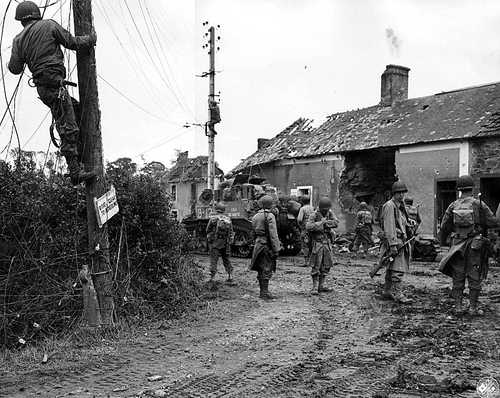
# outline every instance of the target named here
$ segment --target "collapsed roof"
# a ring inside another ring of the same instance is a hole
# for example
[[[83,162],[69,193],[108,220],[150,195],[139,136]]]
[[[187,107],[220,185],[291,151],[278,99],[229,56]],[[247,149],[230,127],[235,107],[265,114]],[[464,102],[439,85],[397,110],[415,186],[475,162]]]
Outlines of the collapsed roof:
[[[461,89],[428,96],[395,102],[391,106],[377,105],[361,109],[333,114],[318,128],[311,128],[312,121],[301,117],[234,168],[233,173],[258,165],[284,159],[302,158],[387,147],[396,147],[414,144],[468,139],[500,135],[500,82],[485,85]]]

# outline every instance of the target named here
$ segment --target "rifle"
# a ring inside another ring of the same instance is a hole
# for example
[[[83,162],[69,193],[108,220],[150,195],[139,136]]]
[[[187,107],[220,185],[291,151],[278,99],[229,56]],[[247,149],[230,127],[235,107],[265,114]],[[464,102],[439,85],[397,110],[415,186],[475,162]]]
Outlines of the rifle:
[[[394,261],[394,257],[390,254],[381,259],[378,263],[373,266],[369,273],[370,277],[372,278],[377,274],[380,269],[386,266]],[[405,242],[403,244],[397,251],[396,255],[400,253],[403,249],[406,246],[416,239],[417,235],[414,235],[409,239]]]

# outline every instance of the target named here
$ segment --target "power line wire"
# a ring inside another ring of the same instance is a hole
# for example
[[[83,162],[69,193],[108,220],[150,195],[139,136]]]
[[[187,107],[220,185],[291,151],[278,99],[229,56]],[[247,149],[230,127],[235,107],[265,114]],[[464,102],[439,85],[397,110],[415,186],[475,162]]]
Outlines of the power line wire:
[[[97,74],[100,79],[117,93],[125,99],[130,103],[145,113],[157,119],[173,125],[179,126],[181,124],[163,118],[157,115],[150,112],[139,104],[130,98],[107,80],[102,76],[99,74]]]
[[[136,22],[129,6],[127,0],[122,0],[127,9],[133,24],[146,51],[153,65],[157,71],[160,78],[165,85],[170,91],[174,96],[179,106],[183,109],[182,103],[179,99],[169,83],[165,79],[160,69],[154,60],[141,32],[140,31]]]

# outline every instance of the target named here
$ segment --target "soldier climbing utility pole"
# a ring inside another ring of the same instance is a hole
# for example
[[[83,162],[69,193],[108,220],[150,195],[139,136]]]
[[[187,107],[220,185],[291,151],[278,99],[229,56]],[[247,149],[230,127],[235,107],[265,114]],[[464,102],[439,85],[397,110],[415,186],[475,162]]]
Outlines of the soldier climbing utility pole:
[[[95,171],[97,178],[91,180],[86,183],[86,193],[90,264],[90,276],[87,282],[94,283],[99,305],[97,325],[108,326],[113,326],[114,304],[112,293],[112,277],[109,254],[108,230],[105,224],[100,229],[97,222],[94,199],[102,195],[106,191],[100,120],[100,114],[98,97],[95,52],[93,48],[89,51],[78,51],[77,56],[78,75],[81,110],[80,130],[84,138],[83,149],[83,161],[86,169]],[[73,11],[75,31],[75,35],[86,35],[94,33],[91,0],[73,0]]]
[[[215,187],[215,183],[214,179],[215,175],[215,159],[214,148],[216,132],[214,126],[221,121],[219,107],[215,98],[215,53],[219,48],[215,46],[215,27],[211,26],[208,31],[209,39],[208,48],[209,46],[209,71],[205,75],[209,75],[208,117],[209,119],[206,125],[206,134],[208,137],[208,142],[209,146],[208,151],[208,166],[207,177],[208,187],[212,192],[212,197]],[[202,25],[208,25],[207,21]]]

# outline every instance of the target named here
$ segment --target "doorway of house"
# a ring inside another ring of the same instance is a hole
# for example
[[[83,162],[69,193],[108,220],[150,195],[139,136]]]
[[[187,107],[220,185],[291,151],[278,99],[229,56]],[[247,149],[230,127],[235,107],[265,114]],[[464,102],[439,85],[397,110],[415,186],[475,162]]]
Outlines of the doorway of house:
[[[484,203],[488,205],[492,212],[495,213],[499,205],[500,201],[500,176],[491,176],[486,177],[480,177],[480,185],[481,199]]]
[[[443,181],[437,181],[436,186],[436,214],[435,221],[436,219],[435,231],[436,235],[439,234],[439,231],[442,219],[448,207],[451,203],[457,199],[456,180],[445,180]]]

